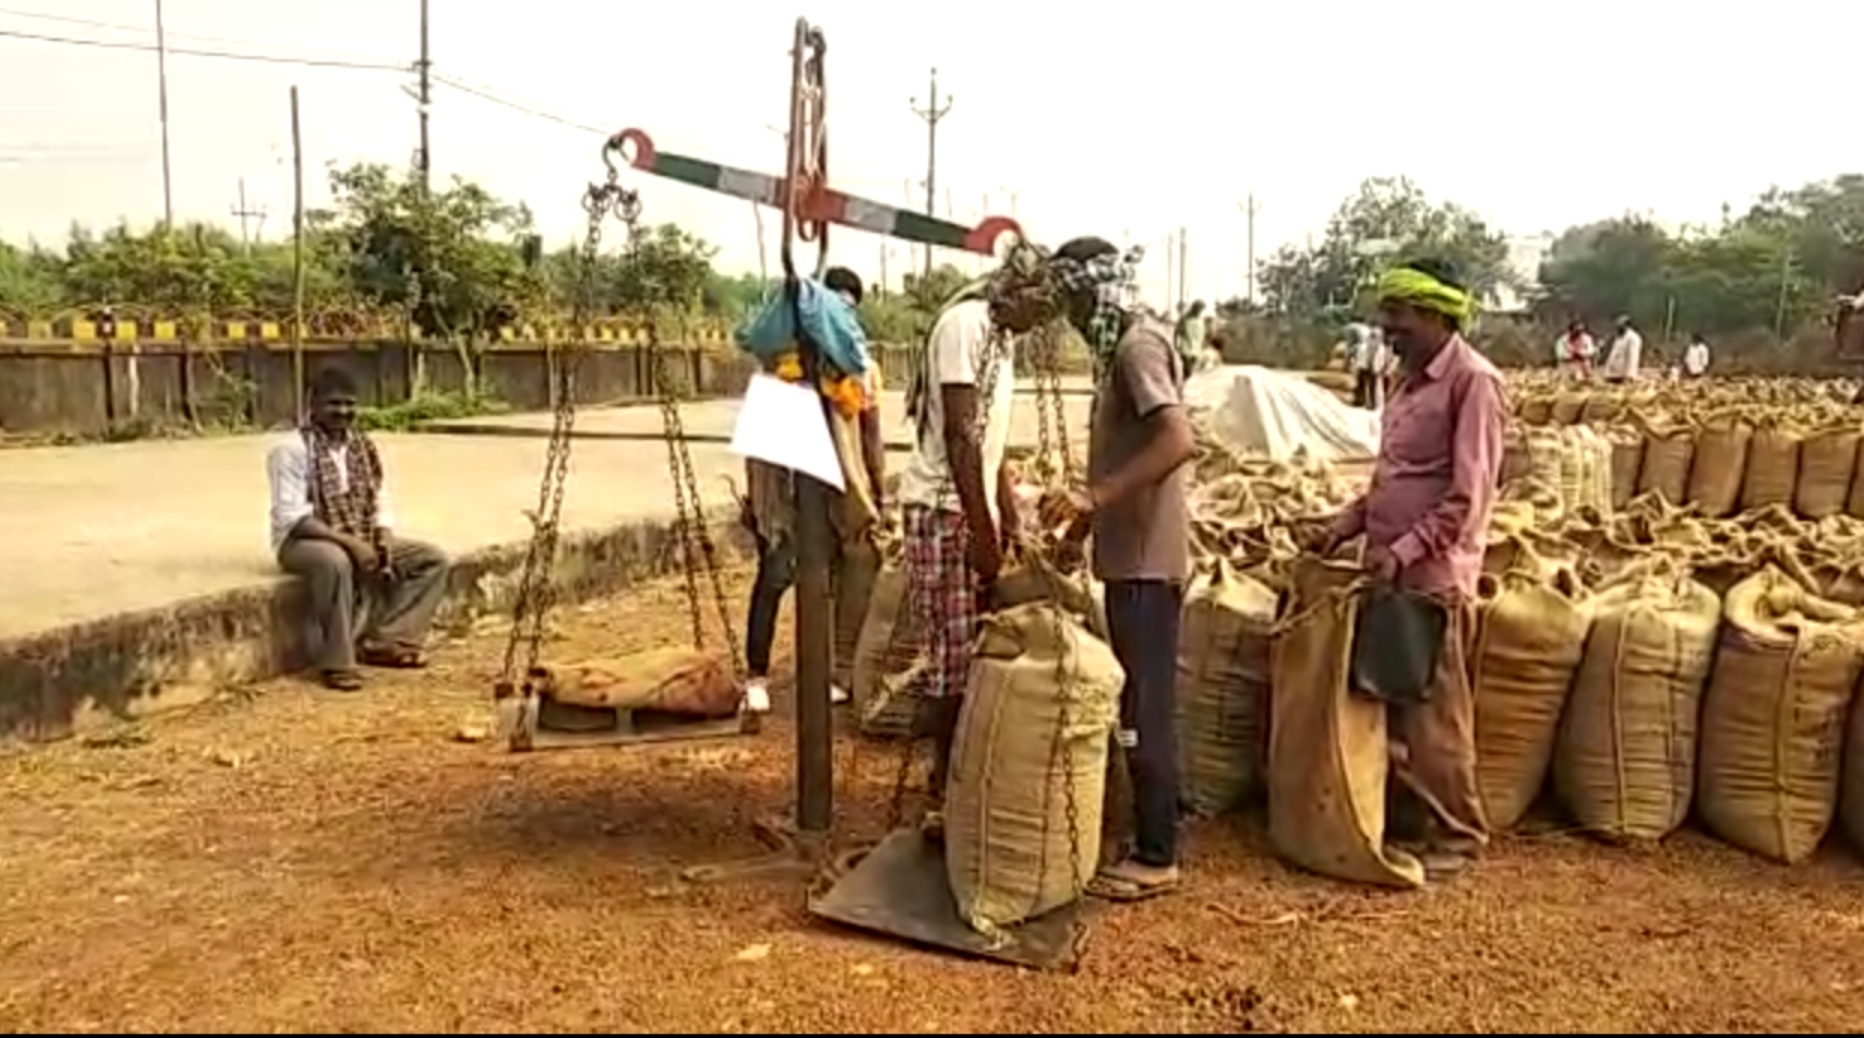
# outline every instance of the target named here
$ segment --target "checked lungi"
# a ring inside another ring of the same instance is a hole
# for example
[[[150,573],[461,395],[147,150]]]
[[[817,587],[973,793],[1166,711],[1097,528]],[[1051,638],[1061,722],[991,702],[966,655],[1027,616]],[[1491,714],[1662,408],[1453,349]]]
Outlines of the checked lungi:
[[[925,664],[913,691],[930,699],[964,695],[980,609],[977,579],[968,562],[969,527],[961,513],[908,504],[903,510],[905,561],[911,607],[922,638]]]

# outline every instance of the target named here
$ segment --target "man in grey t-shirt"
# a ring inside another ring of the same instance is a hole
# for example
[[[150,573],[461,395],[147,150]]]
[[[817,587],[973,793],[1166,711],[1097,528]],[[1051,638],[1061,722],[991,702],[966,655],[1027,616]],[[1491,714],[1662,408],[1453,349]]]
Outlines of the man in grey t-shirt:
[[[1191,572],[1187,483],[1196,445],[1182,398],[1183,366],[1167,322],[1125,309],[1119,302],[1132,277],[1131,261],[1105,240],[1084,237],[1062,245],[1053,258],[1070,322],[1086,337],[1101,372],[1089,441],[1089,487],[1075,495],[1074,506],[1085,518],[1075,533],[1093,532],[1093,574],[1105,584],[1109,640],[1125,672],[1120,735],[1135,785],[1136,831],[1132,857],[1100,872],[1089,892],[1113,900],[1137,900],[1174,890],[1179,881],[1177,846],[1179,783],[1175,718],[1177,641],[1184,586]]]

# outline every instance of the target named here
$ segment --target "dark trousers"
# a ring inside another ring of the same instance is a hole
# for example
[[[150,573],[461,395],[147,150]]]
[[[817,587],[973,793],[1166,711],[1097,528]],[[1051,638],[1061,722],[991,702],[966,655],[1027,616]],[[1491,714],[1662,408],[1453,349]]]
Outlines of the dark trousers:
[[[760,535],[754,534],[758,556],[758,565],[748,609],[746,647],[749,677],[767,679],[782,599],[794,585],[796,564],[794,539],[788,537],[774,544]],[[838,582],[832,592],[840,602],[839,584],[842,568],[843,550],[838,540],[831,549],[831,580]]]
[[[748,611],[746,647],[749,676],[753,678],[765,678],[769,676],[770,661],[782,599],[793,584],[795,575],[795,560],[792,541],[787,538],[773,543],[757,535],[758,565]]]
[[[1176,865],[1180,785],[1176,723],[1176,687],[1177,655],[1183,587],[1174,581],[1109,581],[1105,583],[1106,607],[1111,646],[1126,674],[1121,703],[1121,744],[1127,747],[1128,767],[1133,782],[1136,816],[1134,858],[1147,866],[1166,867]]]

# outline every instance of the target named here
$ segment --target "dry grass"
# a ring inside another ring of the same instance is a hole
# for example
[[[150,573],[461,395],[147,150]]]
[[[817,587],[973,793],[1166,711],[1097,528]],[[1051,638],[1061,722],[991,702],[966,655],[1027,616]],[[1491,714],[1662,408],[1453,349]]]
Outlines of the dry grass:
[[[1798,870],[1771,867],[1691,834],[1642,855],[1557,836],[1504,841],[1474,875],[1449,889],[1404,898],[1360,891],[1283,870],[1246,820],[1209,824],[1191,834],[1190,889],[1178,898],[1098,913],[1084,968],[1074,977],[1027,973],[920,952],[811,922],[795,886],[772,882],[692,889],[676,881],[676,867],[755,852],[747,822],[786,804],[791,734],[781,721],[757,739],[721,744],[519,757],[450,739],[462,720],[481,714],[501,641],[496,632],[445,647],[425,675],[378,675],[366,694],[341,698],[292,682],[150,726],[148,741],[62,746],[1,760],[0,843],[7,864],[0,936],[0,1031],[671,1031],[1810,1030],[1855,1030],[1864,982],[1864,915],[1859,866],[1839,851]],[[659,585],[566,615],[559,654],[612,653],[684,635],[678,592]],[[854,835],[874,833],[892,769],[884,750],[864,749],[841,808]]]

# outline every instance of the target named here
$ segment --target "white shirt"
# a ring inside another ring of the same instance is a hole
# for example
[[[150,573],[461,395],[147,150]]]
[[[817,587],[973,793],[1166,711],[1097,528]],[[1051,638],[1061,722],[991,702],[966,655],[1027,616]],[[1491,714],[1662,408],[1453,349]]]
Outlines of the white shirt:
[[[929,334],[926,361],[930,368],[924,401],[923,434],[917,436],[912,456],[901,474],[899,493],[900,502],[953,512],[961,509],[944,446],[944,421],[941,385],[980,385],[979,371],[988,372],[986,365],[994,364],[995,375],[984,374],[983,381],[995,379],[990,398],[979,402],[986,410],[981,452],[985,494],[993,521],[997,519],[996,486],[1006,449],[1014,402],[1013,349],[1008,344],[992,359],[993,337],[987,301],[974,300],[957,303],[940,314]]]
[[[310,493],[311,465],[310,452],[304,436],[295,431],[277,442],[269,451],[266,465],[270,491],[270,542],[272,551],[275,556],[296,524],[315,513]],[[348,444],[334,446],[329,452],[338,481],[335,492],[343,493],[348,491]],[[380,528],[393,529],[394,519],[385,485],[378,487],[375,521]]]
[[[1710,358],[1709,348],[1706,343],[1698,340],[1687,347],[1683,359],[1683,367],[1686,373],[1691,376],[1700,376],[1704,374],[1709,366]]]
[[[1635,380],[1639,374],[1642,339],[1634,329],[1627,328],[1616,336],[1612,341],[1604,368],[1604,376],[1612,379]]]

